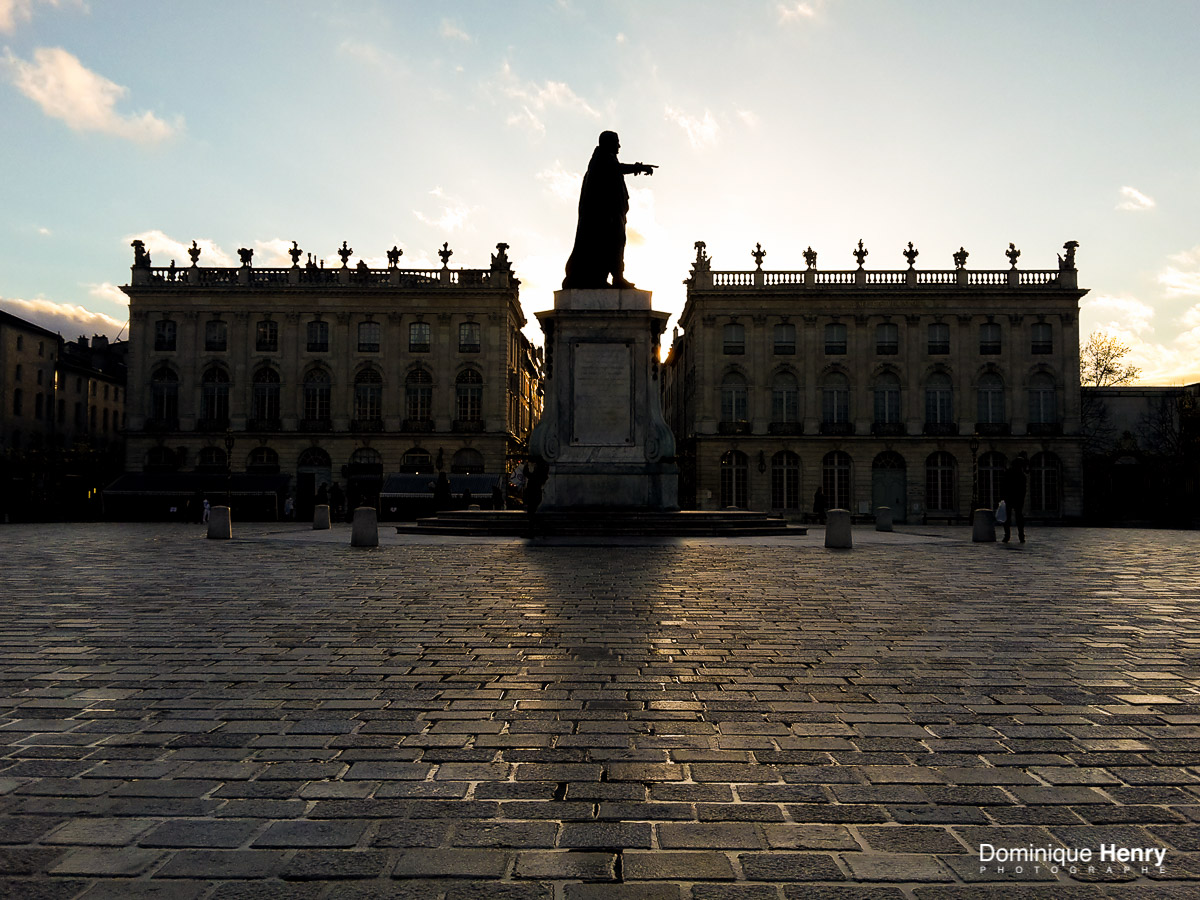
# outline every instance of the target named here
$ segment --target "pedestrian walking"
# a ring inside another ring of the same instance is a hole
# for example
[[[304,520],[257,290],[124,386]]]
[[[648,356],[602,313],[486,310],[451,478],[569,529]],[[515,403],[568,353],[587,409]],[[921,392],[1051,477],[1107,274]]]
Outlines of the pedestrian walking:
[[[1026,543],[1024,514],[1023,510],[1027,485],[1027,459],[1025,453],[1020,453],[1011,463],[1004,476],[1003,497],[1006,507],[1003,542],[1010,542],[1012,524],[1016,524],[1020,543]]]
[[[814,495],[813,506],[813,514],[819,524],[825,524],[826,518],[826,496],[822,487],[818,487]]]
[[[210,519],[210,501],[206,498],[204,498],[202,506],[201,523],[206,525]]]

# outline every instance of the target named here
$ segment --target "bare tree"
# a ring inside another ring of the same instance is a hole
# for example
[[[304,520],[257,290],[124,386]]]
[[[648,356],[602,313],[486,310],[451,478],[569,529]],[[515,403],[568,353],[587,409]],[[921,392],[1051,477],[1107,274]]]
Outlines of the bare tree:
[[[1141,369],[1124,361],[1131,348],[1106,332],[1096,331],[1091,334],[1080,349],[1080,384],[1086,387],[1106,387],[1130,384],[1135,381],[1141,373]]]

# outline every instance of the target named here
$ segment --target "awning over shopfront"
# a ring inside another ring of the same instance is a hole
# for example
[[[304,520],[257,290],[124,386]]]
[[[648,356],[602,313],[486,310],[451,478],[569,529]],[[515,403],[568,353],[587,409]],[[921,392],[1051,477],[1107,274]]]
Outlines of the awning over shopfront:
[[[437,473],[424,474],[394,474],[387,477],[380,493],[380,501],[393,499],[408,500],[433,500]],[[497,474],[448,474],[452,498],[459,500],[464,492],[468,490],[476,502],[483,501],[490,504],[493,487],[497,485],[501,476]]]

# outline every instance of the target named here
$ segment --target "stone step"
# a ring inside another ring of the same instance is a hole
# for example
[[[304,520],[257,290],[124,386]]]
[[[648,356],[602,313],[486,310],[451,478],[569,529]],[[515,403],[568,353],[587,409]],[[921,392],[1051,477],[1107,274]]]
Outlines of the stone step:
[[[443,512],[436,516],[396,526],[399,534],[550,536],[753,536],[787,534],[804,535],[808,529],[791,525],[784,519],[750,511],[694,511],[672,512],[586,510],[569,513],[563,512],[529,515],[521,511],[458,510]]]

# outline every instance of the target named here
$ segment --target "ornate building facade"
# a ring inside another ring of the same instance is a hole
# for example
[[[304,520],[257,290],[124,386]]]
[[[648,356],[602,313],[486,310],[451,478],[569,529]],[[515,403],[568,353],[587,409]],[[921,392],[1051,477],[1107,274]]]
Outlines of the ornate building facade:
[[[965,520],[973,507],[996,507],[1005,467],[1022,452],[1029,460],[1027,515],[1065,520],[1082,515],[1078,303],[1086,291],[1078,288],[1074,242],[1068,242],[1055,270],[1019,270],[1019,251],[1010,243],[1008,270],[968,270],[966,250],[955,253],[953,270],[917,270],[915,246],[902,250],[908,268],[873,272],[864,267],[867,251],[859,241],[856,270],[818,270],[816,253],[808,248],[803,271],[764,271],[761,245],[752,254],[758,267],[748,271],[715,271],[701,241],[687,283],[687,299],[665,368],[665,405],[679,444],[682,502],[700,509],[736,507],[770,510],[797,517],[812,509],[816,490],[823,490],[826,508],[845,508],[860,516],[889,506],[896,521]]]
[[[541,354],[520,331],[526,322],[519,305],[519,286],[502,243],[486,269],[450,269],[450,247],[442,246],[442,269],[400,269],[400,249],[390,251],[386,270],[349,262],[353,251],[343,241],[340,268],[324,268],[293,243],[291,268],[254,268],[251,250],[242,250],[240,268],[199,266],[200,249],[193,242],[190,268],[155,267],[137,241],[129,286],[131,354],[125,480],[109,492],[114,497],[186,497],[228,489],[256,517],[276,515],[288,493],[294,497],[298,516],[308,516],[321,485],[334,496],[344,495],[348,505],[376,502],[384,476],[393,473],[452,473],[501,475],[509,469],[538,413]]]

